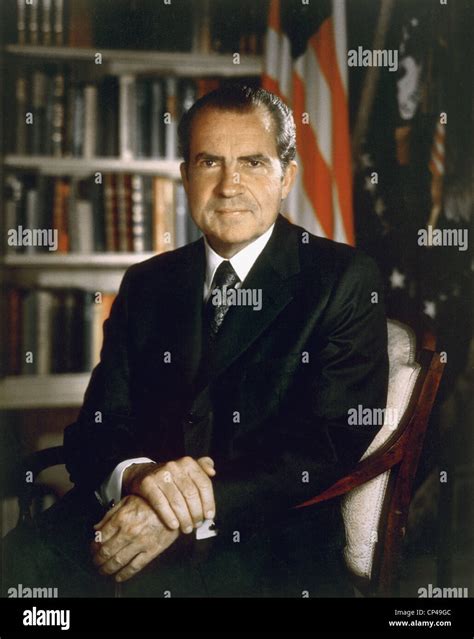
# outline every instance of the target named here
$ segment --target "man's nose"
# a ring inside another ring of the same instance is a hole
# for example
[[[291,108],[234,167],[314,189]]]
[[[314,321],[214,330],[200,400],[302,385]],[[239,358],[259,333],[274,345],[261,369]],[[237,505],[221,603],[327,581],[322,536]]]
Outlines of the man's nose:
[[[243,186],[241,180],[241,175],[236,171],[235,167],[224,167],[222,170],[219,182],[217,186],[218,194],[223,197],[233,197],[243,192]]]

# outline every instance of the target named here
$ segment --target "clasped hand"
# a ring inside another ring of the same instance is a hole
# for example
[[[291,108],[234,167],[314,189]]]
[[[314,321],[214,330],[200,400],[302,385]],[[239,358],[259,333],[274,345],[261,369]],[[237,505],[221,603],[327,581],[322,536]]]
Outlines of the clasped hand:
[[[91,544],[94,563],[103,575],[115,575],[116,581],[124,581],[132,577],[171,545],[181,533],[189,534],[205,520],[213,518],[216,511],[211,477],[215,476],[214,463],[210,457],[203,457],[197,460],[190,457],[184,457],[178,460],[165,463],[134,464],[125,470],[122,483],[124,496],[94,527],[99,539]]]

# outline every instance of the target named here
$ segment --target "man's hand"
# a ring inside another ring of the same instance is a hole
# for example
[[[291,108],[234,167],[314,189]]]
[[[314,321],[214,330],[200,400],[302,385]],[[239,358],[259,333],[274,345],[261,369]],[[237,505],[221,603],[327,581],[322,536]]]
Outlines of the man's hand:
[[[101,542],[92,542],[93,563],[99,567],[100,574],[107,575],[115,575],[116,581],[121,582],[129,579],[141,570],[156,557],[169,547],[179,536],[179,530],[169,530],[160,520],[156,513],[146,501],[140,497],[135,495],[125,496],[113,509],[108,511],[101,521],[94,526],[95,531],[101,531]]]
[[[190,533],[206,519],[213,519],[216,511],[212,484],[210,477],[215,476],[214,461],[209,457],[203,457],[196,460],[187,456],[174,461],[160,464],[153,463],[145,464],[135,464],[126,469],[123,476],[122,487],[124,494],[135,494],[146,500],[157,514],[162,522],[172,530],[180,528],[184,534]]]

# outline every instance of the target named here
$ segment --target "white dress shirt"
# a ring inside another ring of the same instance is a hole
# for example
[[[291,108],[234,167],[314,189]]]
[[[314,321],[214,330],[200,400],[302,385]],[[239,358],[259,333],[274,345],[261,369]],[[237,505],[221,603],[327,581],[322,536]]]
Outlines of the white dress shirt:
[[[229,260],[240,281],[236,284],[236,288],[240,288],[252,267],[269,240],[274,228],[274,223],[269,229],[252,242],[237,253]],[[106,506],[120,501],[122,494],[122,481],[124,472],[131,464],[148,463],[155,461],[146,457],[128,459],[118,464],[109,476],[101,485],[99,490],[95,494],[102,505]],[[206,271],[203,294],[204,302],[208,299],[215,273],[220,264],[226,259],[214,251],[204,235],[206,258]],[[213,524],[213,520],[205,520],[202,526],[195,530],[197,540],[216,535],[215,530],[209,530],[209,525]]]

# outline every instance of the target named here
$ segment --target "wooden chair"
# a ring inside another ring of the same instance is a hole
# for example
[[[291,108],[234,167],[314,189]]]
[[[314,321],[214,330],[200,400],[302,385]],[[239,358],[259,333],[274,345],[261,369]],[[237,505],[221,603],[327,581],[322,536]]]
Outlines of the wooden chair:
[[[392,596],[397,594],[400,556],[414,480],[430,415],[441,378],[444,365],[434,350],[432,341],[417,354],[415,335],[409,327],[398,322],[388,320],[388,347],[390,371],[387,408],[400,417],[395,422],[387,420],[353,472],[342,478],[321,494],[297,506],[306,507],[343,495],[342,508],[347,538],[345,559],[354,587],[365,596]],[[23,463],[21,490],[19,497],[20,521],[31,522],[31,505],[35,492],[34,480],[25,484],[24,477],[27,470],[33,480],[45,468],[64,463],[63,448],[59,446],[33,453]]]
[[[417,354],[415,334],[409,327],[401,323],[388,320],[388,348],[390,369],[387,408],[385,423],[354,470],[317,496],[297,506],[301,508],[342,496],[342,508],[347,540],[345,551],[345,560],[352,582],[357,590],[364,596],[397,596],[398,590],[400,559],[414,480],[431,411],[436,397],[444,366],[434,348],[433,340],[424,343],[422,348]],[[397,420],[389,419],[396,414]]]

